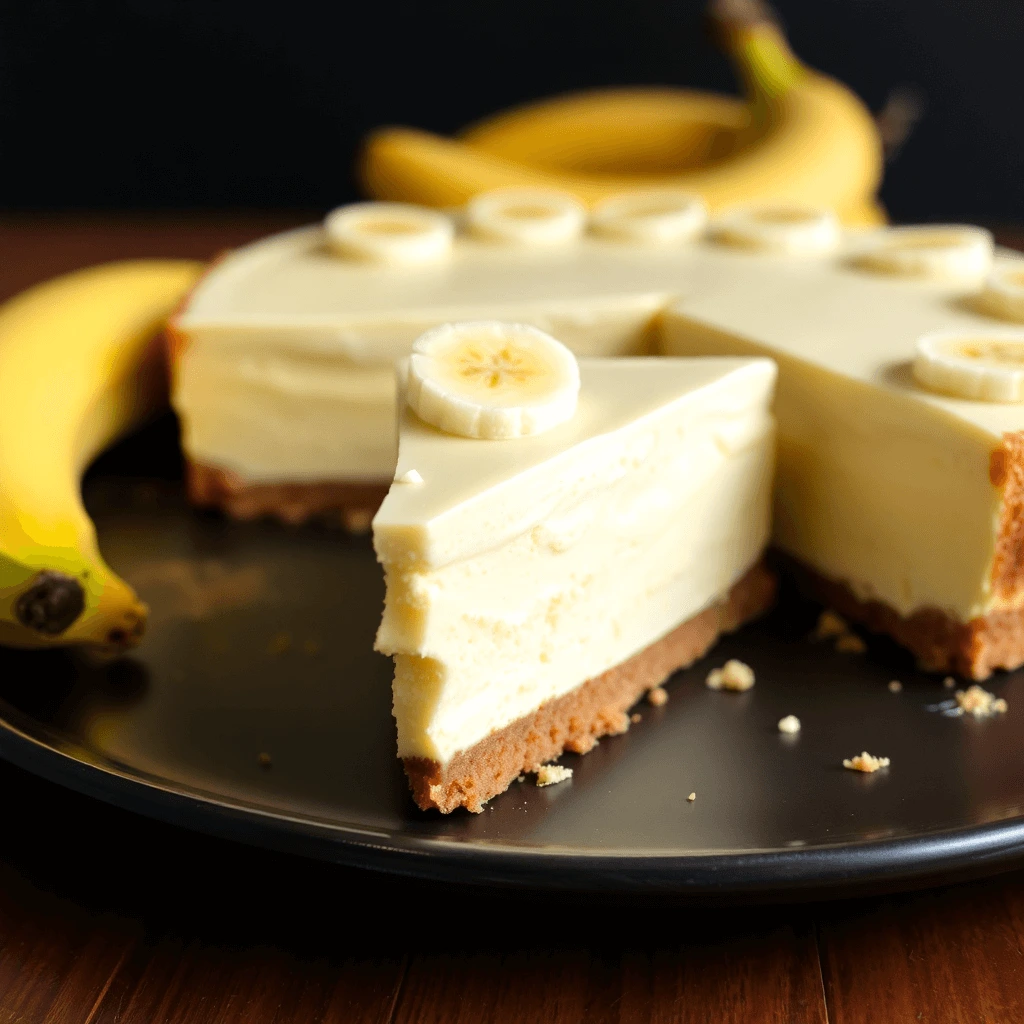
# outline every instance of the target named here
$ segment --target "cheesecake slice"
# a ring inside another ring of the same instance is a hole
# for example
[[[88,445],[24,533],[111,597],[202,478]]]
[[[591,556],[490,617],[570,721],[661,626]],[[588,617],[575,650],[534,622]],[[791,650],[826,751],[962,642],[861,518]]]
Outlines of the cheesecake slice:
[[[587,752],[600,736],[627,730],[629,707],[644,693],[702,655],[719,636],[765,610],[773,597],[773,581],[760,562],[769,533],[774,427],[770,407],[776,369],[768,359],[580,359],[578,404],[571,418],[537,435],[500,440],[455,436],[427,424],[409,406],[404,383],[399,388],[399,450],[394,482],[373,522],[373,544],[386,575],[386,604],[375,646],[395,659],[394,704],[399,750],[418,806],[447,812],[463,806],[475,812],[524,772],[533,772],[565,751]]]
[[[996,669],[1024,665],[1024,403],[998,400],[1000,391],[986,390],[986,379],[1007,383],[1024,360],[1024,335],[1014,319],[1024,320],[1024,262],[1010,254],[983,255],[985,232],[965,227],[896,229],[865,238],[849,237],[839,251],[812,259],[786,259],[770,254],[707,251],[703,258],[719,272],[703,276],[702,287],[679,300],[663,319],[662,351],[670,355],[769,356],[777,362],[779,444],[773,539],[808,586],[824,601],[852,619],[891,636],[911,650],[925,669],[983,679]],[[959,347],[962,366],[937,364],[939,372],[922,372],[922,360],[935,345]]]

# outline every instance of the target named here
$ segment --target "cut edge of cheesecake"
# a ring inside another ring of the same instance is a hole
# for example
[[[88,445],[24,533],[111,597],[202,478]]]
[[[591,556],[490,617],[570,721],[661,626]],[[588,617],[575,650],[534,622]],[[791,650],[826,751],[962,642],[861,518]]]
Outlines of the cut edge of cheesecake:
[[[905,616],[883,601],[863,599],[846,581],[831,579],[790,555],[780,551],[779,570],[793,577],[800,589],[851,621],[859,623],[872,632],[888,636],[912,653],[923,671],[939,673],[955,673],[972,680],[986,680],[995,670],[1013,670],[1024,665],[1024,607],[1003,607],[965,621],[940,608],[922,607]],[[1024,431],[1007,433],[991,453],[989,474],[992,485],[1002,490],[991,577],[992,594],[1008,603],[1019,601],[1024,587]]]
[[[602,736],[623,734],[631,725],[627,711],[647,692],[664,683],[674,672],[692,665],[710,649],[722,634],[731,632],[768,611],[776,596],[776,577],[760,560],[732,587],[724,599],[697,614],[632,657],[501,728],[455,756],[445,764],[423,757],[402,758],[415,803],[423,810],[435,809],[447,814],[461,807],[477,814],[487,801],[505,791],[520,774],[534,772],[566,751],[586,754]]]

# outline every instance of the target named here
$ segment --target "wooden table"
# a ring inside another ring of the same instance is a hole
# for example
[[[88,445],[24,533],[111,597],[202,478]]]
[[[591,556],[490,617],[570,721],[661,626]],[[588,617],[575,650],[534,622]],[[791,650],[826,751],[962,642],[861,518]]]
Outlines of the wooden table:
[[[0,1023],[121,1024],[249,1024],[523,1022],[700,1022],[704,1024],[901,1024],[1024,1022],[1024,873],[912,895],[825,904],[716,908],[605,904],[595,899],[523,897],[392,879],[304,861],[187,833],[69,793],[0,763]],[[141,255],[208,257],[221,248],[300,221],[301,215],[216,217],[21,218],[0,224],[0,297],[61,271],[105,259]]]

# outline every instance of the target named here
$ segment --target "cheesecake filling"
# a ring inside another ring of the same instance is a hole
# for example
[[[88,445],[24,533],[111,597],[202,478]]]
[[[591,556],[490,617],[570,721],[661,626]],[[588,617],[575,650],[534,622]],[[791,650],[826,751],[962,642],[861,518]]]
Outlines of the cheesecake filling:
[[[990,478],[991,453],[1001,445],[1000,436],[980,425],[965,421],[943,403],[918,398],[908,371],[894,370],[883,387],[755,342],[714,329],[676,312],[665,319],[664,352],[677,355],[772,355],[780,369],[776,410],[779,437],[773,543],[823,576],[846,585],[859,600],[882,602],[906,618],[923,609],[938,609],[962,624],[989,613],[1024,607],[1021,588],[1007,589],[993,584],[993,566],[1000,529],[1002,491]]]
[[[527,473],[482,491],[479,500],[449,505],[443,514],[416,523],[385,505],[374,524],[375,544],[387,576],[387,600],[376,649],[395,656],[394,704],[400,757],[423,757],[442,764],[496,731],[624,661],[723,598],[759,557],[768,538],[774,431],[768,405],[774,373],[769,363],[759,363],[622,428],[598,435]],[[429,477],[429,466],[413,467],[414,444],[399,460]]]

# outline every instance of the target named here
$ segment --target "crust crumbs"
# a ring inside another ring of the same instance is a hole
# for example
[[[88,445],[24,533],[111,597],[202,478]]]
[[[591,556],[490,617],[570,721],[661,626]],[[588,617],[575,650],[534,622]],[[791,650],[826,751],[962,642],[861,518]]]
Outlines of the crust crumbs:
[[[723,689],[738,692],[747,691],[755,685],[755,674],[750,666],[736,659],[731,659],[720,668],[713,669],[706,678],[706,686],[717,691]]]
[[[801,722],[796,716],[791,714],[780,719],[777,725],[779,732],[790,735],[798,733],[801,728]]]
[[[888,768],[890,765],[890,758],[886,757],[876,757],[865,751],[860,754],[852,758],[846,759],[842,762],[844,768],[858,771],[866,773],[873,773],[882,768]]]
[[[551,765],[543,765],[537,770],[536,785],[542,787],[559,783],[567,780],[571,778],[573,774],[573,770],[560,765],[553,764]]]
[[[687,800],[689,802],[694,802],[696,798],[696,792],[692,792],[688,795]]]
[[[650,689],[647,694],[647,699],[650,704],[656,707],[662,706],[666,704],[669,698],[667,691],[661,685]]]
[[[820,613],[815,630],[813,634],[814,639],[821,640],[842,636],[849,632],[849,626],[845,619],[829,608]]]
[[[960,712],[972,714],[977,718],[989,717],[1006,712],[1008,706],[1006,700],[1002,698],[998,698],[978,685],[973,685],[965,691],[958,690],[955,695]]]

